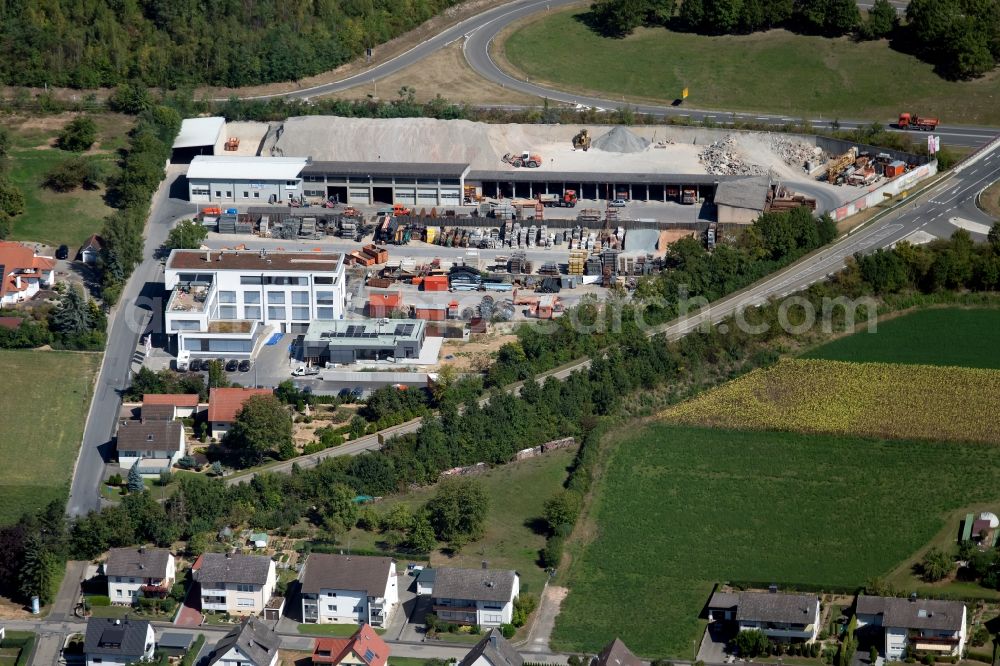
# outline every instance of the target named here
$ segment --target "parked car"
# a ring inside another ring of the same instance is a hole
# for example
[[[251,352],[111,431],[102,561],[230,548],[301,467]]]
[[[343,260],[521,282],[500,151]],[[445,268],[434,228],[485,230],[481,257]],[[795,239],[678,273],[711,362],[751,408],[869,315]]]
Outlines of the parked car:
[[[623,199],[615,199],[609,202],[610,207],[624,207],[627,205],[627,201]]]
[[[192,372],[200,372],[203,368],[203,364],[201,359],[196,358],[192,358],[189,363],[188,369]]]
[[[248,372],[252,366],[252,362],[248,359],[244,359],[239,363],[238,368],[239,372]]]
[[[230,359],[225,365],[225,370],[228,372],[236,372],[239,367],[239,361],[235,359]]]
[[[294,376],[306,376],[317,375],[320,373],[320,369],[316,367],[309,367],[301,365],[294,369],[291,374]]]
[[[56,259],[63,260],[68,259],[69,254],[69,250],[68,246],[64,244],[65,245],[60,245],[55,254]]]

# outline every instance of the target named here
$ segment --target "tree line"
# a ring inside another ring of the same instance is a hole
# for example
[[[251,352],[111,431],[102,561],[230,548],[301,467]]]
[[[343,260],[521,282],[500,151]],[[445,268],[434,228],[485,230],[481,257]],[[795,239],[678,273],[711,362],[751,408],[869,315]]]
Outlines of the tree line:
[[[680,0],[679,5],[673,0],[596,0],[584,18],[600,34],[623,38],[640,26],[661,27],[710,35],[745,34],[776,28],[785,28],[799,33],[835,37],[848,35],[860,40],[891,38],[893,47],[933,63],[941,76],[950,79],[967,79],[979,77],[992,70],[1000,57],[1000,17],[995,0],[980,2],[973,0],[913,0],[907,7],[905,24],[901,23],[894,7],[886,0],[876,0],[863,19],[855,0]]]
[[[112,87],[124,81],[139,81],[147,85],[170,89],[185,85],[247,86],[279,81],[294,81],[335,68],[375,46],[387,42],[455,4],[457,0],[337,0],[309,3],[282,3],[272,0],[243,3],[226,0],[147,0],[137,3],[123,3],[106,0],[54,0],[40,4],[26,0],[13,0],[0,5],[0,39],[6,56],[0,63],[0,82],[6,85],[87,88]]]

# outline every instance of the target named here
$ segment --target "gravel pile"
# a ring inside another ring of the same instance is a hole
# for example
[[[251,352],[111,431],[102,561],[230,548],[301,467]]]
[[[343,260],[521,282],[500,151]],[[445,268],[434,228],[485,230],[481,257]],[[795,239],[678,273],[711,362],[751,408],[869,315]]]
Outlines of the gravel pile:
[[[616,126],[610,131],[598,138],[592,142],[592,147],[608,152],[627,153],[635,153],[645,151],[649,144],[649,140],[638,136],[623,126]]]
[[[738,147],[736,137],[730,135],[725,138],[708,145],[699,155],[699,160],[709,174],[718,175],[737,175],[760,176],[769,174],[767,169],[757,164],[746,161]]]

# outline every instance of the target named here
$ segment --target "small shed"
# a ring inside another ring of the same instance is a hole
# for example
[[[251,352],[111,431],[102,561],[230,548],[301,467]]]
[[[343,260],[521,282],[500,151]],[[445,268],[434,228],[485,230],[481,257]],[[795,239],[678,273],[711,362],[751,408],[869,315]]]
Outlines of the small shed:
[[[194,634],[183,632],[164,632],[161,636],[157,643],[157,649],[168,656],[177,657],[184,655],[191,647],[194,641]]]
[[[279,621],[282,615],[285,603],[285,598],[281,596],[273,596],[268,602],[264,609],[264,620],[268,620]]]
[[[433,588],[436,576],[436,570],[431,568],[424,568],[423,570],[419,571],[416,577],[416,591],[418,595],[431,595],[433,592]]]

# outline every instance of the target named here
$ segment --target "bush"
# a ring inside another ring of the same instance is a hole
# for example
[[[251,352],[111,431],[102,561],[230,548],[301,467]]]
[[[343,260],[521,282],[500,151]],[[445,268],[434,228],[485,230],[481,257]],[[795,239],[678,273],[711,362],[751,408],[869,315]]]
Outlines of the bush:
[[[501,627],[501,633],[505,639],[509,639],[513,638],[516,632],[516,628],[511,624],[502,624]]]
[[[79,116],[66,125],[59,135],[58,140],[59,148],[74,152],[82,152],[88,150],[97,139],[97,127],[93,120],[86,116]]]
[[[186,455],[178,460],[177,465],[179,468],[187,470],[192,470],[199,466],[198,465],[194,457]]]
[[[47,173],[43,184],[50,189],[59,192],[68,192],[81,187],[88,189],[96,189],[104,180],[105,174],[101,161],[77,156],[65,160],[53,166]]]
[[[86,598],[90,605],[94,607],[106,607],[111,605],[110,598],[104,595],[93,595]]]
[[[111,476],[107,479],[107,484],[113,486],[121,486],[124,482],[121,473],[116,473]]]
[[[542,549],[541,558],[543,566],[547,568],[556,568],[561,560],[563,552],[565,539],[563,535],[553,535],[547,541],[546,546]]]

